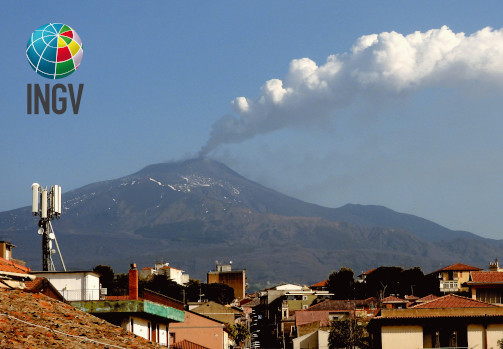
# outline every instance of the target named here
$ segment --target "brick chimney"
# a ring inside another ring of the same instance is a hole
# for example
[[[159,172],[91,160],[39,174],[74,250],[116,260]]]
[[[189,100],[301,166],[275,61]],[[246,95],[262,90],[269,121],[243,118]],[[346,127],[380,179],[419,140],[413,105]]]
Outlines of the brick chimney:
[[[137,300],[138,298],[138,271],[136,265],[136,263],[132,263],[130,266],[129,275],[129,299],[132,300]]]

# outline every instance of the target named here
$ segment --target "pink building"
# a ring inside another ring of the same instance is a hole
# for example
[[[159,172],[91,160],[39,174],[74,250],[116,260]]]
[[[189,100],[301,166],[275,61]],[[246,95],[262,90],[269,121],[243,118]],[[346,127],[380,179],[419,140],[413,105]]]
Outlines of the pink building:
[[[185,311],[185,321],[180,323],[172,323],[169,327],[169,340],[170,346],[176,346],[179,342],[188,341],[203,346],[210,349],[228,349],[230,344],[229,341],[229,337],[224,323],[217,321],[191,311]]]

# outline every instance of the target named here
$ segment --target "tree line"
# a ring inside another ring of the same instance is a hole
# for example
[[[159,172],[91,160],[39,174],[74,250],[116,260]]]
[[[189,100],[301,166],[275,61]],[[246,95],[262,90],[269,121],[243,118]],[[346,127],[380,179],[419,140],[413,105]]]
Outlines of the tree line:
[[[213,301],[223,305],[231,303],[234,299],[234,291],[229,285],[214,283],[210,284],[199,282],[201,281],[192,279],[185,285],[180,285],[163,274],[155,275],[145,280],[139,280],[139,293],[146,289],[166,296],[184,303],[204,300]],[[100,275],[100,282],[103,288],[107,288],[107,295],[127,295],[129,291],[129,277],[127,273],[123,274],[116,274],[110,266],[102,265],[93,267],[93,271]]]
[[[431,274],[425,275],[419,267],[415,267],[408,269],[392,266],[383,266],[374,270],[366,276],[364,281],[356,280],[353,270],[349,268],[343,267],[329,275],[327,287],[330,292],[334,294],[333,299],[365,299],[371,297],[375,297],[381,299],[391,295],[395,295],[401,297],[408,295],[413,295],[418,297],[422,297],[439,292],[439,281],[435,275]]]

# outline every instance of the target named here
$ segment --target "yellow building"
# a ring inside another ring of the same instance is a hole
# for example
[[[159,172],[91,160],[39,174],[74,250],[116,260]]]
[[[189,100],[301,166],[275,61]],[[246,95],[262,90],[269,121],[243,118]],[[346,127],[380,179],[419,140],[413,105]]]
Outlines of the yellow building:
[[[430,348],[476,348],[483,349],[498,348],[497,341],[503,337],[503,308],[495,305],[451,294],[407,309],[382,309],[379,315],[371,320],[368,327],[371,338],[372,349],[407,349]]]
[[[462,285],[470,280],[470,275],[472,271],[479,271],[483,269],[475,267],[460,263],[456,263],[436,271],[430,274],[435,274],[438,276],[440,283],[440,292],[446,293],[465,292],[469,292],[469,287]]]

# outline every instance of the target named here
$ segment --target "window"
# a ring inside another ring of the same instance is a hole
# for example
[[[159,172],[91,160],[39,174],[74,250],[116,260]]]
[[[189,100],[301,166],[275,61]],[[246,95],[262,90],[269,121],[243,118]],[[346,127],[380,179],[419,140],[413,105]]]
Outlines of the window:
[[[302,308],[303,310],[308,308],[308,305],[302,305]]]
[[[307,295],[303,295],[302,297],[302,301],[303,299],[304,301],[308,299]]]

